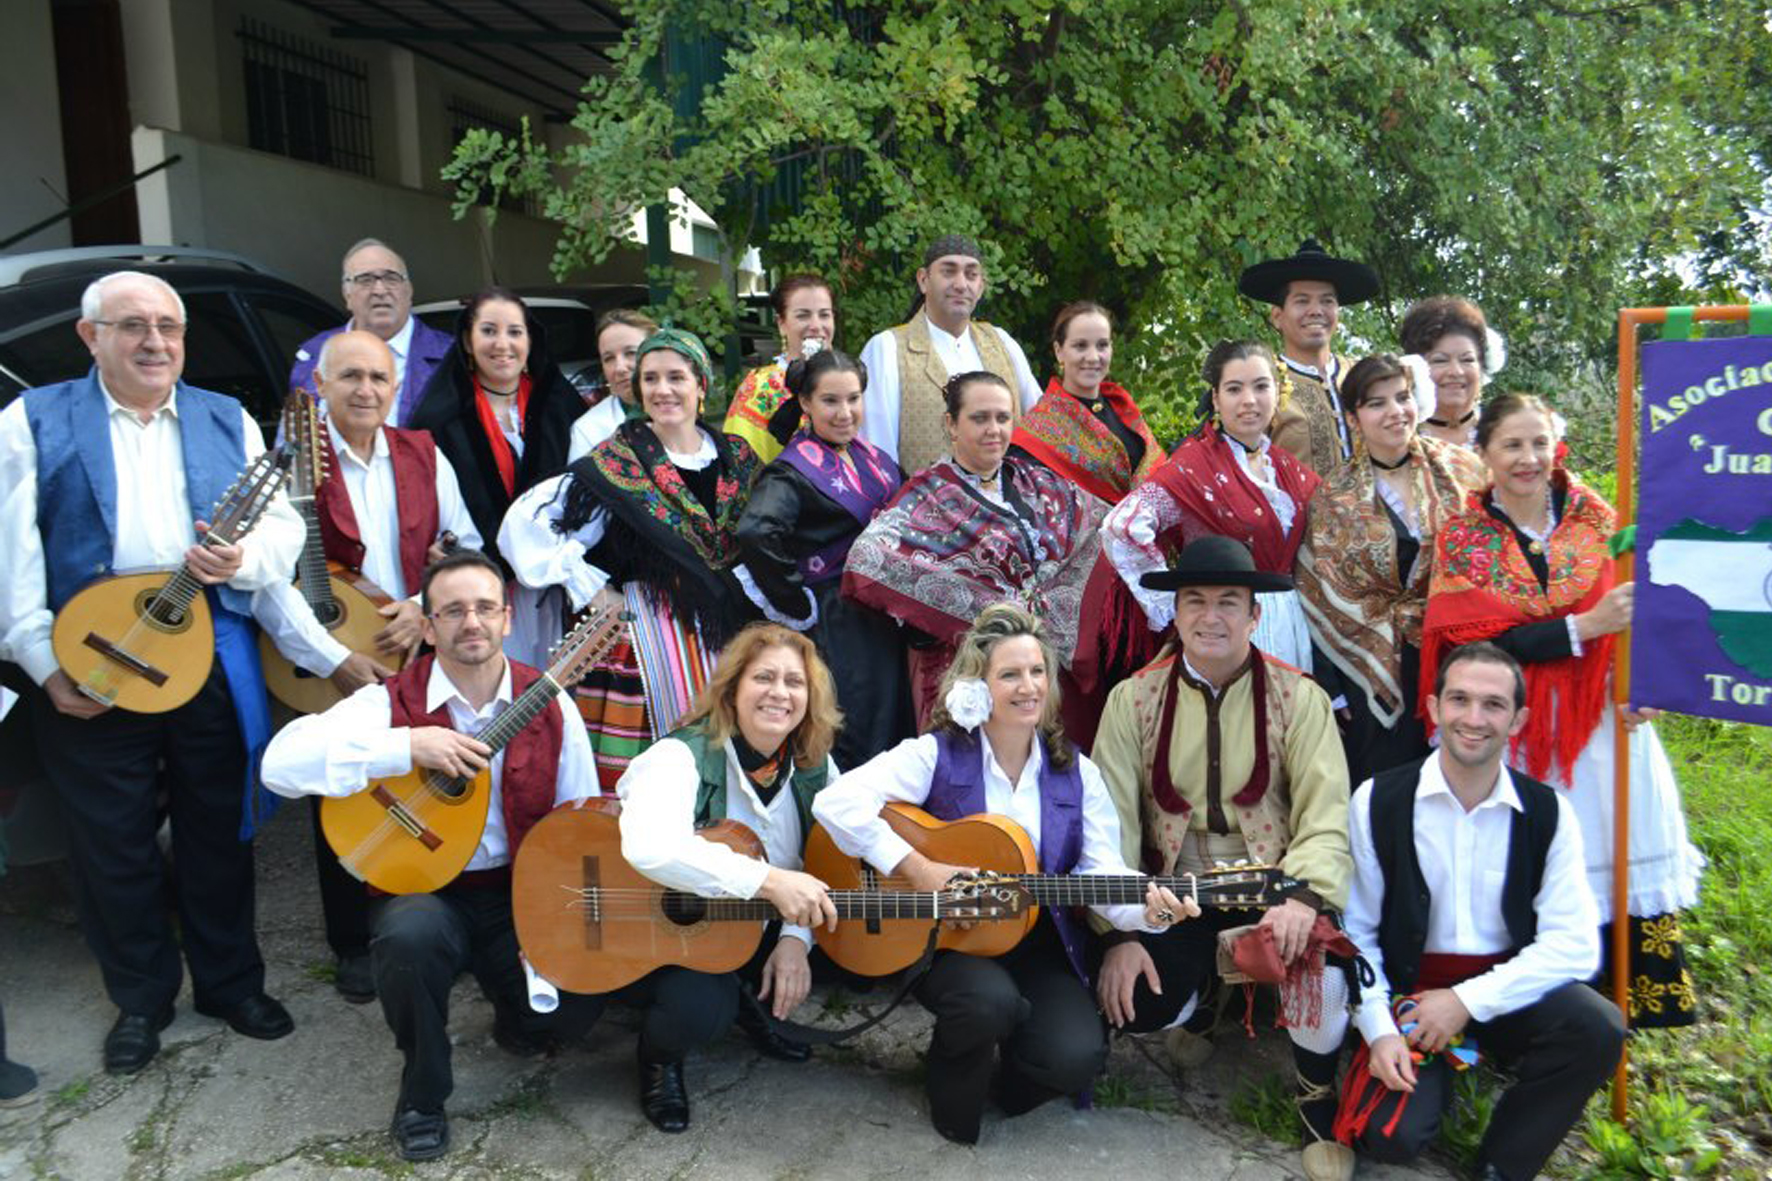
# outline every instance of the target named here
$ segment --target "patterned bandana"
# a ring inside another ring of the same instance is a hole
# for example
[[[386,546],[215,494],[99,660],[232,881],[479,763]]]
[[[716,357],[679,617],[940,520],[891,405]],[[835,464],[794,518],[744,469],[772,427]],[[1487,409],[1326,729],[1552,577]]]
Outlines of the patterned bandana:
[[[711,391],[713,386],[713,370],[710,355],[698,337],[687,331],[673,327],[665,327],[658,330],[644,340],[637,349],[635,359],[635,373],[638,374],[640,360],[648,353],[662,349],[675,352],[687,359],[701,378],[704,386],[704,391]]]
[[[982,261],[982,253],[976,240],[968,236],[960,234],[948,234],[940,237],[931,242],[924,255],[923,266],[928,267],[940,258],[952,255],[966,256]]]

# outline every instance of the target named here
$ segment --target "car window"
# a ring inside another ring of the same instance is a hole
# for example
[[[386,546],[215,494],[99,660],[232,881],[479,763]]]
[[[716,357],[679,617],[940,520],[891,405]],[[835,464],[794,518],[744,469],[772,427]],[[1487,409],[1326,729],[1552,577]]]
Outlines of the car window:
[[[231,298],[223,292],[184,294],[189,324],[183,378],[189,384],[230,395],[243,402],[260,422],[275,422],[284,396],[279,382],[277,388],[269,388],[253,341]]]
[[[276,293],[252,292],[243,297],[258,314],[272,343],[275,358],[286,368],[293,367],[295,353],[300,345],[319,333],[344,323],[346,313],[317,307],[313,301],[293,299]]]
[[[29,386],[45,385],[84,376],[92,366],[91,354],[75,332],[78,311],[71,308],[65,318],[36,328],[0,345],[0,362]]]

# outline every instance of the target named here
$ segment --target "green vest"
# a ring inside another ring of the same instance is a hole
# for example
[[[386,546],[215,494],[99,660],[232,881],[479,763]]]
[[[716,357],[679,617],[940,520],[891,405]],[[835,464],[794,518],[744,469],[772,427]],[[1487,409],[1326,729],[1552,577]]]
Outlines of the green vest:
[[[677,730],[668,736],[687,745],[695,757],[699,772],[699,781],[694,810],[694,822],[699,828],[727,817],[728,765],[724,743],[713,743],[703,726],[698,724]],[[815,768],[794,771],[789,784],[800,821],[802,849],[814,823],[811,810],[813,797],[827,785],[829,760]]]

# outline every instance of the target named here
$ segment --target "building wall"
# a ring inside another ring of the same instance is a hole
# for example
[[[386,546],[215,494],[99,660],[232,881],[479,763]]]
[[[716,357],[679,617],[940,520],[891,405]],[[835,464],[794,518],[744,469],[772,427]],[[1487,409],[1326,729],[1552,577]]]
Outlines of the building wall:
[[[6,5],[5,35],[0,38],[0,109],[8,113],[6,132],[0,136],[0,176],[7,178],[0,188],[0,238],[9,237],[33,223],[63,210],[66,192],[50,7],[48,0],[20,0]],[[69,227],[65,221],[37,233],[10,249],[18,251],[51,249],[70,245]]]

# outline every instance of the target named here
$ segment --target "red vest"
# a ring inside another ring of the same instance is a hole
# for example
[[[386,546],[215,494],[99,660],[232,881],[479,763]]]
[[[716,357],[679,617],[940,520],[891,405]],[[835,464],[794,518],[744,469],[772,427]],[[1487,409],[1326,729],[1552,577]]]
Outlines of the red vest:
[[[437,450],[428,431],[384,427],[393,468],[399,529],[398,549],[400,565],[408,594],[417,593],[427,562],[427,551],[440,530],[440,514],[436,492]],[[345,482],[338,472],[338,462],[328,429],[324,435],[329,474],[317,490],[318,517],[325,556],[360,574],[366,551]]]
[[[502,749],[501,802],[509,855],[513,858],[528,830],[554,807],[564,724],[558,700],[554,701]],[[392,727],[438,726],[453,729],[447,705],[430,714],[425,707],[434,654],[428,652],[385,683],[390,695]],[[510,660],[513,701],[542,675],[530,667]]]

